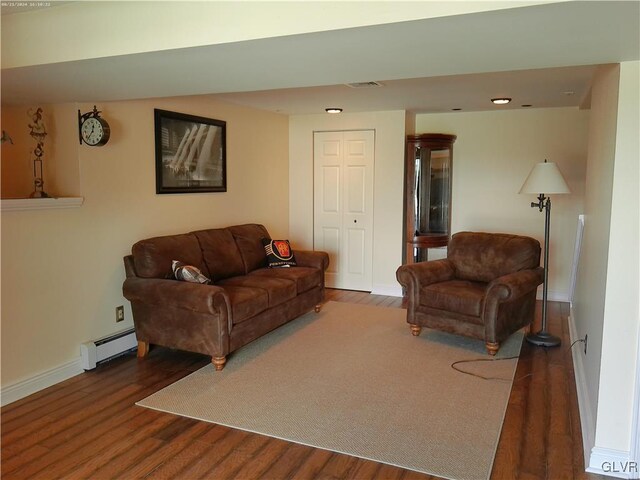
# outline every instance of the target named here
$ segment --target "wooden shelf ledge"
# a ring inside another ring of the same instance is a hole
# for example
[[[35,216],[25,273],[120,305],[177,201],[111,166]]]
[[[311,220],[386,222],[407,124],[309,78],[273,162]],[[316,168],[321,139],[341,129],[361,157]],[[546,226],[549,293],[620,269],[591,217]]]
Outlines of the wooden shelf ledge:
[[[12,211],[37,210],[53,209],[76,208],[81,206],[84,201],[84,197],[61,197],[57,198],[33,198],[11,199],[2,199],[0,202],[1,212]]]

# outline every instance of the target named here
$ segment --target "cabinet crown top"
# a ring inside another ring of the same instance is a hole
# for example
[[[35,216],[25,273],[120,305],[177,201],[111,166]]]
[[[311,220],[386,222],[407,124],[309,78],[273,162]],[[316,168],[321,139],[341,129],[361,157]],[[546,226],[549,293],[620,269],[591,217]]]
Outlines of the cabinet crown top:
[[[434,141],[447,142],[454,143],[458,136],[452,134],[434,133],[423,133],[425,134],[409,135],[407,136],[407,140],[412,141]]]

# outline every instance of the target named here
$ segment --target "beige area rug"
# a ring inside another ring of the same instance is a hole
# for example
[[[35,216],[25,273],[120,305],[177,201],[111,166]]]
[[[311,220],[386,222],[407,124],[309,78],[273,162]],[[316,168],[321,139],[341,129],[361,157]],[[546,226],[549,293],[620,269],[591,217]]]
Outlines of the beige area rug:
[[[491,471],[517,360],[457,364],[458,368],[488,377],[499,377],[505,380],[486,380],[457,372],[450,365],[457,361],[487,357],[482,342],[424,329],[420,337],[411,336],[403,309],[329,302],[319,314],[309,313],[231,354],[223,372],[217,372],[209,365],[139,402],[141,406],[393,465],[451,479],[487,479]],[[498,358],[518,355],[523,335],[519,333],[510,338],[499,351]]]

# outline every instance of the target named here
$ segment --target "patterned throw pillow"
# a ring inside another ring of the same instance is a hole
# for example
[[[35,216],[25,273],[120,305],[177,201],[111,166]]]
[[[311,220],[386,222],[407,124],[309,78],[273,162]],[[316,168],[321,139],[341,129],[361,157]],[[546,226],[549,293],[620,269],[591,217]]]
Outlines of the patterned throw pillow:
[[[172,263],[172,267],[174,276],[177,280],[189,282],[193,283],[208,284],[212,283],[210,279],[201,273],[201,271],[196,267],[189,265],[187,265],[179,261],[174,260]]]
[[[274,240],[263,238],[262,242],[264,246],[267,258],[267,261],[269,268],[280,267],[289,267],[297,265],[295,259],[292,249],[288,240]]]

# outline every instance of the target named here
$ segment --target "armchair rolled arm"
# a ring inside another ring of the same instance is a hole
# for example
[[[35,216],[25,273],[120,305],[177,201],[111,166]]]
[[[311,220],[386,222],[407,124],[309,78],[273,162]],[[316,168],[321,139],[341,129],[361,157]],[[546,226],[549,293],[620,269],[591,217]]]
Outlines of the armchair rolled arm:
[[[544,268],[538,267],[530,270],[524,270],[505,275],[494,280],[487,286],[486,302],[490,303],[494,301],[500,302],[504,302],[519,298],[523,295],[537,289],[538,285],[542,284],[544,279]]]
[[[231,312],[228,296],[222,287],[163,279],[131,277],[125,279],[123,286],[123,294],[130,302],[139,302],[154,305],[185,309],[200,313],[218,314],[221,307],[226,307],[226,312]]]
[[[420,288],[434,283],[452,280],[455,276],[455,269],[449,260],[445,259],[438,260],[400,266],[396,272],[396,277],[398,281],[405,289],[405,293],[407,300],[407,320],[411,325],[416,323],[415,316],[416,314],[415,309],[419,304]]]
[[[435,283],[451,280],[455,278],[455,270],[451,262],[446,259],[435,260],[400,266],[396,272],[396,277],[399,283],[404,287],[410,290],[412,285],[419,286],[426,286]]]
[[[535,294],[538,285],[544,282],[544,268],[538,267],[534,269],[518,271],[495,279],[488,285],[485,298],[483,317],[485,324],[485,341],[496,344],[505,334],[513,332],[513,327],[506,326],[507,320],[511,315],[512,310],[506,309],[507,313],[500,316],[501,307],[509,305],[516,310],[522,303],[520,298],[529,293]],[[513,321],[509,319],[508,323],[512,325]],[[531,316],[530,321],[534,318]]]
[[[329,262],[329,257],[327,253],[322,251],[294,250],[294,252],[297,265],[303,267],[310,267],[319,269],[324,271],[328,268]]]

